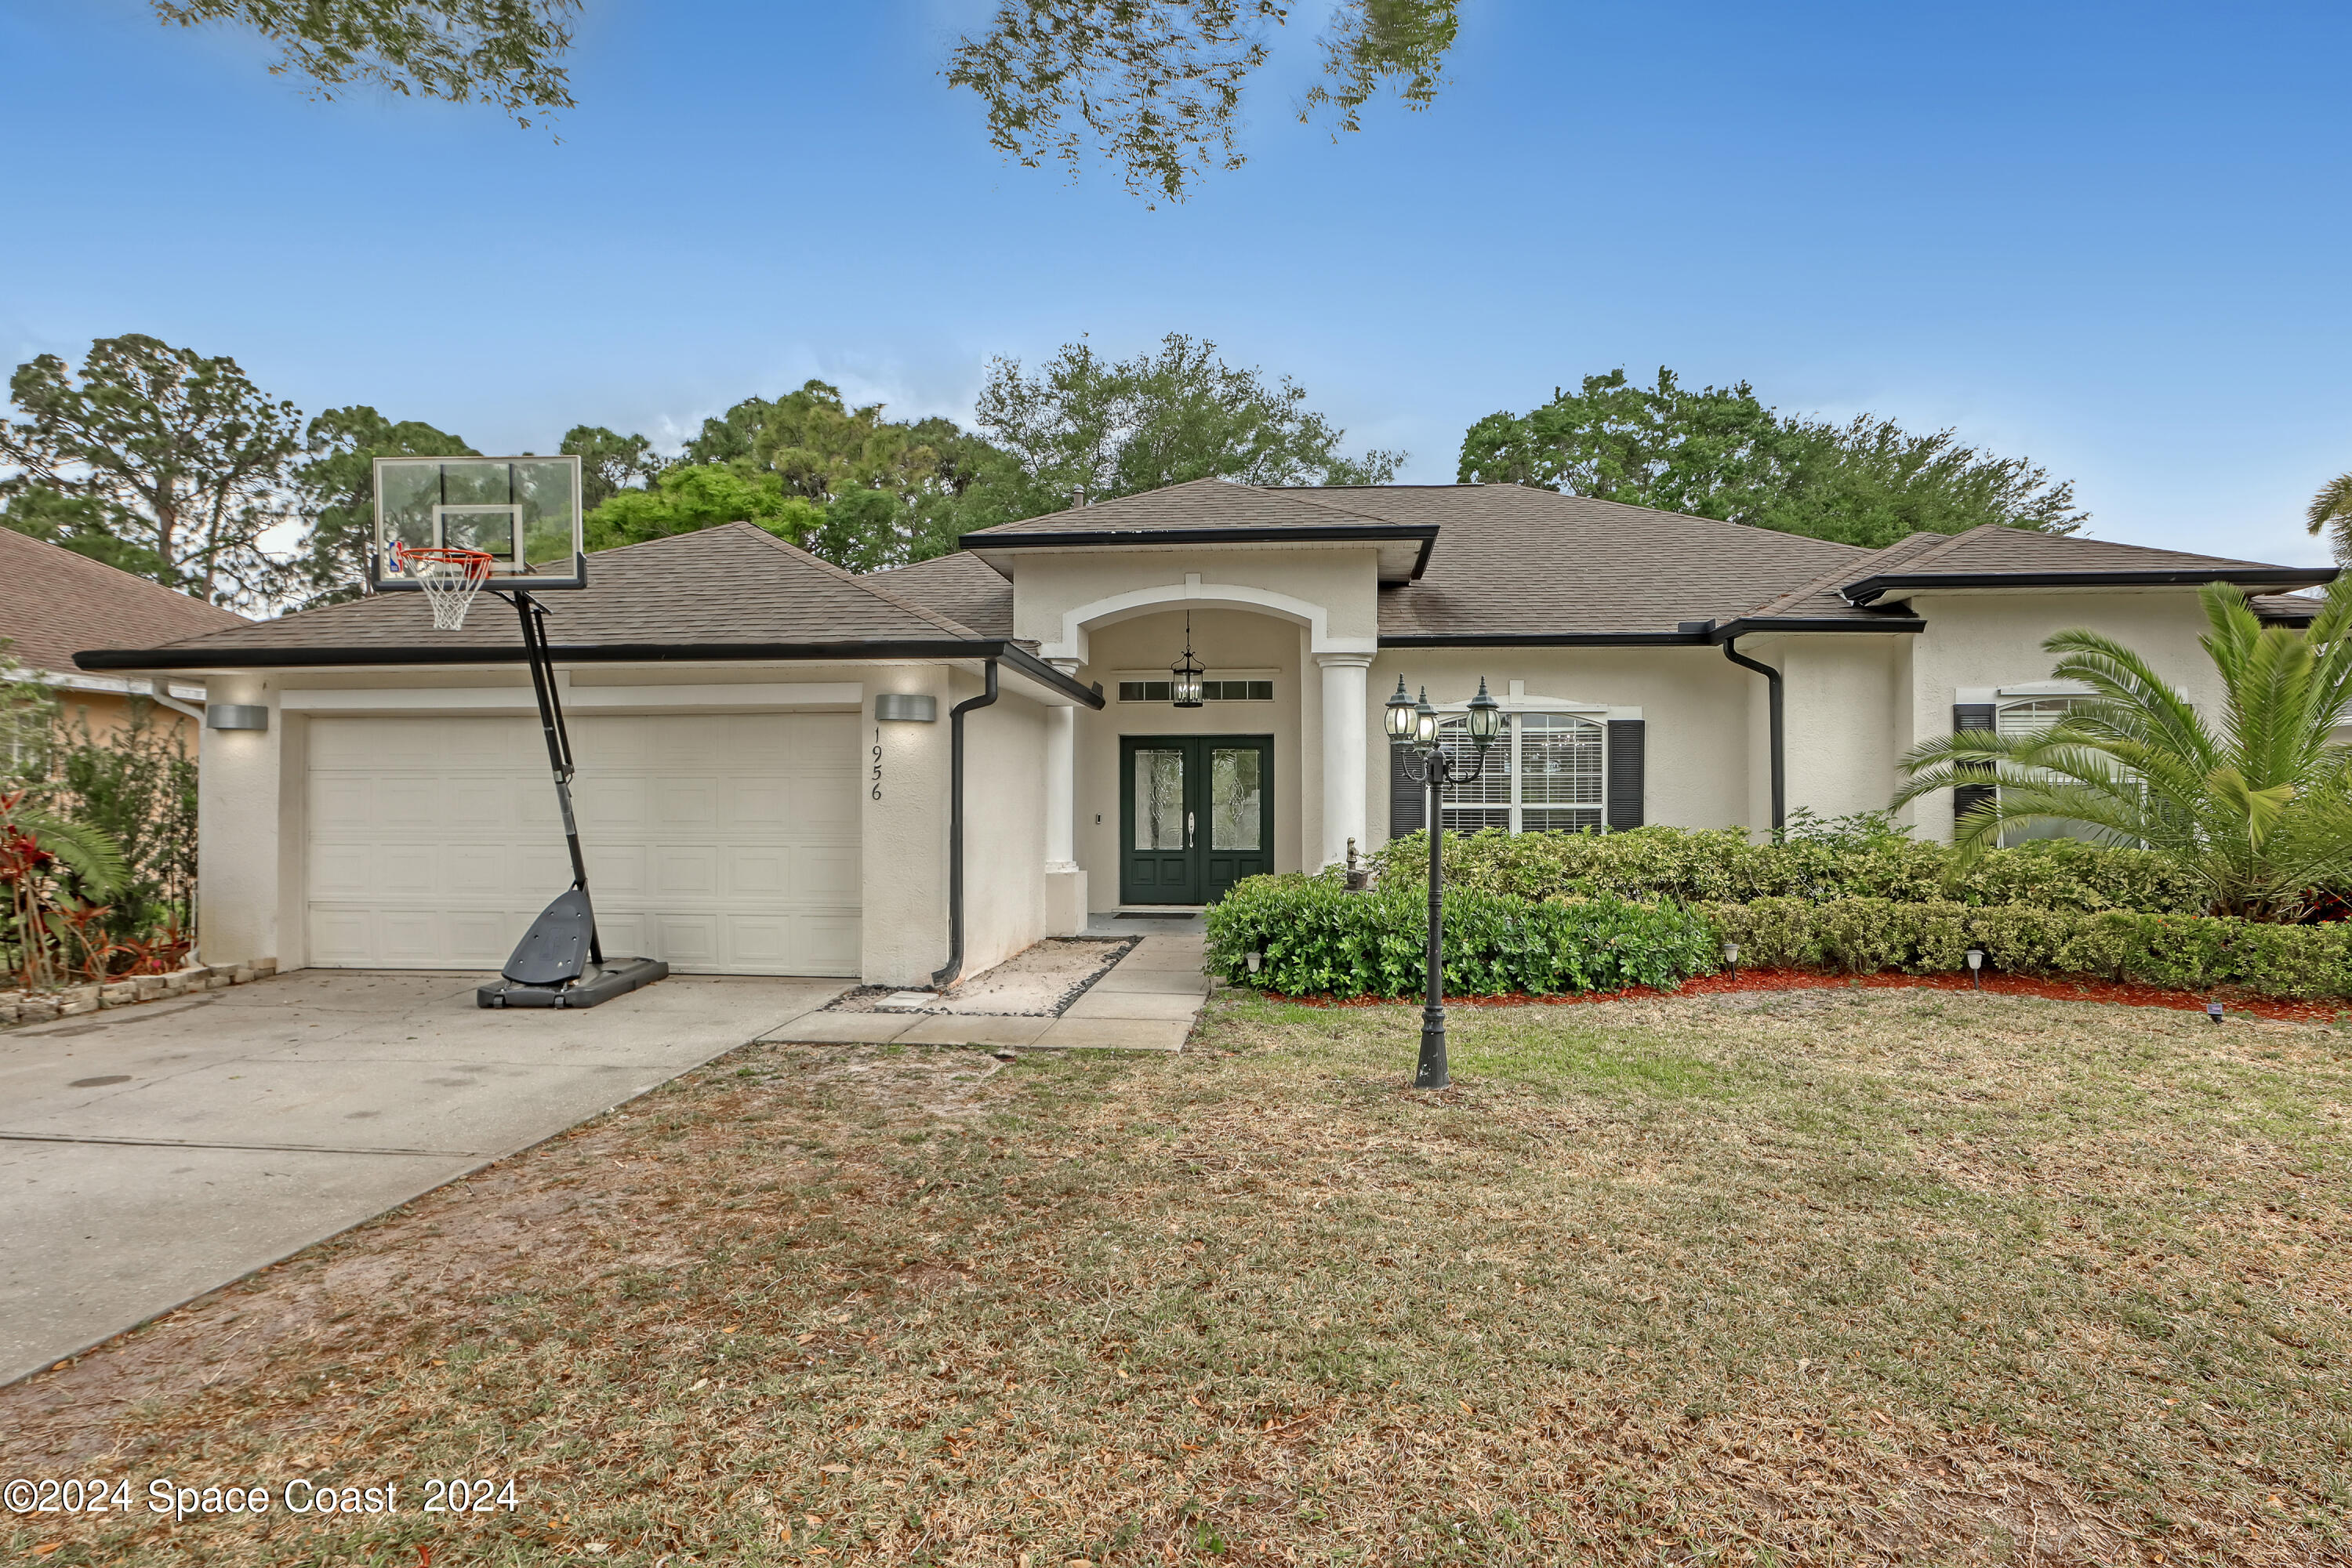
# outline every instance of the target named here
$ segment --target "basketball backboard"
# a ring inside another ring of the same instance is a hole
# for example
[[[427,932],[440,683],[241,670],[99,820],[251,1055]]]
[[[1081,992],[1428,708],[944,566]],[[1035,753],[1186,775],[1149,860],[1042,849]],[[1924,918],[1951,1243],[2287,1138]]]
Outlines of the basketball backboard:
[[[371,583],[378,589],[415,589],[418,584],[403,569],[394,547],[478,549],[493,556],[488,585],[508,582],[536,590],[583,587],[582,460],[576,456],[527,457],[376,458],[373,462],[374,533],[370,563]]]

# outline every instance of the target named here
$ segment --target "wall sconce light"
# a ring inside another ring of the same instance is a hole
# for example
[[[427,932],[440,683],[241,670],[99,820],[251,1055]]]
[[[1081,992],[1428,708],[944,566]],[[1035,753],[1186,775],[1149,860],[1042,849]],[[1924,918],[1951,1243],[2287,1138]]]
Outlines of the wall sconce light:
[[[929,694],[907,693],[880,693],[875,700],[875,718],[879,721],[937,722],[937,698]]]
[[[205,728],[216,731],[266,731],[268,727],[269,710],[267,705],[211,703],[205,709]]]

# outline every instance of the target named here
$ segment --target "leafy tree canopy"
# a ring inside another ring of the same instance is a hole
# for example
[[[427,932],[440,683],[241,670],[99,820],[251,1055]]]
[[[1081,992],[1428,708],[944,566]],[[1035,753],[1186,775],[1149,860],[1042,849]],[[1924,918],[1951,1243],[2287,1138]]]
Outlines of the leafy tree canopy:
[[[622,436],[604,426],[574,426],[564,437],[558,448],[562,454],[580,457],[583,461],[583,508],[591,510],[624,489],[641,488],[650,483],[666,464],[643,435]]]
[[[307,78],[318,98],[331,100],[356,83],[378,86],[406,96],[496,106],[521,125],[574,105],[562,60],[572,41],[572,20],[579,0],[152,0],[159,18],[184,26],[219,23],[257,32],[283,51],[269,71]]]
[[[110,526],[106,506],[97,498],[84,494],[68,494],[37,484],[21,489],[0,503],[0,524],[85,555],[136,575],[162,580],[162,564],[154,552],[117,535]]]
[[[1118,165],[1130,192],[1181,202],[1202,174],[1244,163],[1237,135],[1244,87],[1268,58],[1268,38],[1291,9],[1283,0],[1003,0],[987,29],[960,38],[946,72],[950,87],[970,89],[986,103],[991,143],[1028,168],[1055,160],[1075,171],[1093,154]],[[1456,35],[1458,0],[1338,0],[1323,38],[1325,74],[1297,108],[1302,121],[1328,110],[1337,132],[1360,130],[1362,107],[1388,84],[1411,109],[1425,108],[1438,90],[1442,63]]]
[[[88,553],[132,564],[161,582],[221,605],[252,609],[276,601],[286,589],[285,569],[261,550],[260,535],[287,520],[291,465],[302,447],[299,413],[290,403],[270,401],[226,356],[208,358],[142,334],[94,341],[79,375],[59,356],[44,354],[16,368],[9,386],[23,422],[0,425],[0,464],[16,471],[0,485],[12,521],[60,528]]]
[[[814,379],[779,399],[748,398],[705,422],[678,465],[662,471],[650,492],[621,492],[591,517],[591,549],[739,520],[754,521],[849,570],[865,571],[928,558],[952,550],[959,534],[1011,518],[1021,476],[1012,459],[946,418],[890,421],[880,404],[850,407],[835,386]]]
[[[1662,366],[1654,388],[1632,384],[1622,369],[1585,378],[1576,395],[1557,391],[1552,401],[1523,415],[1497,412],[1467,431],[1457,467],[1460,480],[1522,484],[1744,523],[1875,548],[1918,531],[1956,533],[1988,522],[2060,534],[2074,532],[2088,518],[2075,504],[2072,486],[2022,458],[2002,458],[1961,442],[1953,429],[1916,436],[1889,420],[1864,415],[1842,426],[1783,415],[1759,402],[1748,383],[1692,390]]]
[[[307,605],[346,600],[361,593],[373,539],[373,462],[377,457],[479,455],[460,438],[420,421],[392,422],[366,405],[326,410],[308,424],[305,444],[310,458],[294,470],[297,493],[311,529],[294,573]]]
[[[976,424],[1020,466],[1022,491],[1014,516],[1035,515],[1070,506],[1078,497],[1098,500],[1211,476],[1265,485],[1377,484],[1391,480],[1404,454],[1376,450],[1350,458],[1339,450],[1344,433],[1306,405],[1307,392],[1288,376],[1270,381],[1260,370],[1226,366],[1213,342],[1171,333],[1158,348],[1122,361],[1106,360],[1083,341],[1066,345],[1032,376],[1014,360],[996,359],[978,403]]]

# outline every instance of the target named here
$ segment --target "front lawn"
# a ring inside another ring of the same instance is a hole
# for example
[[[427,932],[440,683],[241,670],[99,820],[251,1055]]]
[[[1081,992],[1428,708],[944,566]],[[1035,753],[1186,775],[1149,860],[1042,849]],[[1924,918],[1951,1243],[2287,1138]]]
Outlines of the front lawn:
[[[1302,1008],[1222,992],[1184,1056],[1083,1057],[759,1047],[0,1398],[0,1472],[403,1485],[404,1515],[370,1521],[6,1521],[0,1556],[78,1563],[2342,1563],[2352,1502],[2352,1038],[2323,1027],[2005,997],[1856,989],[1454,1011],[1454,1090],[1414,1093],[1415,1008]],[[519,1506],[458,1521],[418,1513],[425,1477],[515,1478]]]

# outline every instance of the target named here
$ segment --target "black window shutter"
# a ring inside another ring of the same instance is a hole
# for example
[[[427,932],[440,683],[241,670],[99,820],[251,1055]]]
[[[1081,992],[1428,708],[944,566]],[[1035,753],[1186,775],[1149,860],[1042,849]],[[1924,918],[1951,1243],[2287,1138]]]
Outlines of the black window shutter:
[[[1645,723],[1637,720],[1612,721],[1606,722],[1607,825],[1612,831],[1636,828],[1643,825]]]
[[[1391,801],[1390,837],[1393,838],[1420,830],[1425,826],[1426,804],[1426,786],[1413,779],[1406,770],[1407,748],[1391,745],[1389,749],[1391,757]]]
[[[1969,731],[1993,731],[1997,729],[1997,709],[1993,703],[1954,704],[1952,725],[1955,733]],[[1984,784],[1958,785],[1953,791],[1955,819],[1993,801],[1997,786]]]

